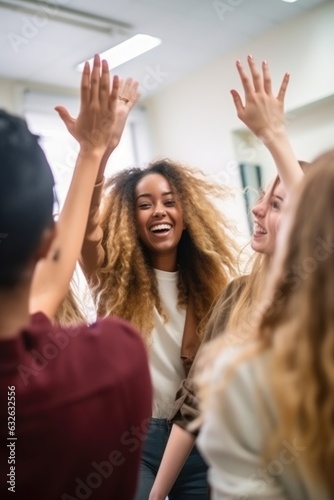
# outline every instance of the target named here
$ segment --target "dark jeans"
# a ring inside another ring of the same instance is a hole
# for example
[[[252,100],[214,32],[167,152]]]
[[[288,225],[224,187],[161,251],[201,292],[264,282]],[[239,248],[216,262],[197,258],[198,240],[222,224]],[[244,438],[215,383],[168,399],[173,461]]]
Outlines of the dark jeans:
[[[155,478],[157,474],[170,433],[171,425],[166,419],[160,419],[152,418],[148,429],[148,433],[145,441],[144,446],[140,469],[137,494],[135,500],[148,500]],[[208,487],[207,480],[207,466],[195,446],[188,458],[173,487],[168,496],[169,500],[206,500]]]

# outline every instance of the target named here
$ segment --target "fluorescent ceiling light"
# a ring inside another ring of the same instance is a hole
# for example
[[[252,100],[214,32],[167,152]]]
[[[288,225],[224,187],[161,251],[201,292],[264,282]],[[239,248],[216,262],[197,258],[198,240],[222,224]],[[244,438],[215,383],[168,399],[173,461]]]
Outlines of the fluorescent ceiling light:
[[[0,8],[8,9],[13,11],[22,12],[35,16],[39,16],[47,20],[65,23],[82,28],[105,33],[118,33],[127,34],[132,26],[126,23],[89,13],[73,9],[61,4],[60,0],[52,3],[48,0],[0,0]],[[62,3],[70,3],[68,0],[65,2]]]
[[[161,44],[161,39],[147,35],[142,34],[138,34],[100,54],[101,59],[107,59],[110,70],[152,49]],[[77,69],[81,71],[83,69],[84,63],[77,65]],[[93,58],[89,60],[91,66],[93,62]]]
[[[298,0],[281,0],[287,3],[293,3],[297,1]]]

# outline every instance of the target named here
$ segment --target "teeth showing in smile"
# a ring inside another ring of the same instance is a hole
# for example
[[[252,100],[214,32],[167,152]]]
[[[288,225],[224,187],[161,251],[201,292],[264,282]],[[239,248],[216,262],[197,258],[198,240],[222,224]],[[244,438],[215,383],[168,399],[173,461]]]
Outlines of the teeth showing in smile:
[[[169,224],[157,224],[159,225],[152,226],[150,229],[150,231],[154,232],[167,231],[168,231],[173,227]]]
[[[254,226],[254,233],[257,234],[267,234],[267,231],[261,226],[257,223],[255,223]]]

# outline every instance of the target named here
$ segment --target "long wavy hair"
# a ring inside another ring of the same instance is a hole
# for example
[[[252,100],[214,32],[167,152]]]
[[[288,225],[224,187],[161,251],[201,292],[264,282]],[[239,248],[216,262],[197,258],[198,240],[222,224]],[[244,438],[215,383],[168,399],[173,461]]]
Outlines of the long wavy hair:
[[[81,309],[77,296],[73,289],[70,287],[68,291],[67,295],[62,303],[59,308],[55,316],[55,323],[63,327],[75,326],[82,323],[87,323],[87,320]]]
[[[249,334],[250,327],[253,328],[257,326],[262,314],[261,312],[262,308],[259,304],[263,293],[263,287],[266,282],[268,273],[270,266],[271,256],[266,254],[255,252],[251,257],[247,267],[251,269],[247,277],[247,279],[242,291],[230,314],[226,327],[226,331],[229,332],[229,338],[233,335],[239,344],[243,341],[247,341]],[[305,174],[308,172],[311,163],[300,160],[299,164]],[[276,176],[271,186],[270,191],[272,194],[279,183],[281,182],[279,176]],[[227,345],[226,340],[222,339],[223,344]]]
[[[254,252],[247,263],[246,267],[251,270],[247,274],[246,279],[241,282],[242,289],[241,294],[236,287],[234,292],[239,295],[230,313],[225,329],[226,334],[220,337],[216,340],[217,346],[217,353],[222,346],[226,347],[230,342],[235,343],[242,343],[248,339],[250,325],[254,326],[258,324],[259,312],[256,306],[261,298],[263,291],[263,286],[266,280],[270,262],[270,256],[262,253]],[[270,187],[271,194],[281,180],[276,176]],[[211,315],[212,319],[221,314],[221,310],[215,310]],[[215,356],[214,352],[211,353]]]
[[[264,294],[262,315],[257,328],[250,328],[250,334],[255,339],[251,348],[245,350],[227,373],[230,378],[239,364],[262,352],[269,350],[271,355],[268,376],[278,411],[277,426],[265,454],[265,458],[273,457],[283,439],[300,443],[305,447],[298,460],[303,462],[313,480],[326,487],[333,498],[334,494],[334,478],[333,474],[334,454],[334,252],[334,150],[321,156],[314,162],[290,208],[289,219],[285,221],[285,236],[284,245],[274,258],[272,269]],[[211,355],[212,346],[204,355],[198,367],[198,380],[203,409],[209,404],[209,392],[203,384],[208,380],[200,371]],[[226,377],[222,385],[210,390],[220,390],[223,396]]]
[[[105,259],[102,265],[97,271],[97,285],[92,289],[99,315],[117,315],[132,322],[142,333],[144,338],[149,339],[153,326],[153,311],[155,306],[161,315],[167,319],[162,307],[158,292],[156,277],[150,261],[149,253],[138,237],[135,218],[135,187],[143,176],[154,173],[160,174],[166,178],[179,197],[186,228],[183,232],[178,246],[177,261],[179,274],[178,281],[178,305],[185,308],[191,295],[198,326],[198,334],[202,332],[207,320],[206,313],[221,291],[236,273],[236,263],[237,249],[234,239],[233,228],[221,211],[216,206],[213,198],[226,199],[230,194],[229,190],[224,186],[209,182],[200,171],[169,159],[163,159],[150,163],[145,169],[135,168],[123,170],[106,181],[100,221],[103,232],[102,244],[105,251]]]

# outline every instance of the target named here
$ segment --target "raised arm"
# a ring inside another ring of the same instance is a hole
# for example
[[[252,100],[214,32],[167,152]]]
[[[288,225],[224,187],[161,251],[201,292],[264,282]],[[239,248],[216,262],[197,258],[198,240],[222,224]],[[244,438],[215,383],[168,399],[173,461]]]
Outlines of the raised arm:
[[[103,234],[99,224],[99,209],[102,197],[104,173],[109,158],[112,153],[119,143],[128,117],[130,112],[137,102],[139,98],[138,87],[138,82],[128,77],[126,80],[120,82],[119,96],[117,100],[115,122],[108,144],[107,148],[101,160],[90,206],[87,225],[80,257],[80,264],[87,278],[90,283],[94,282],[94,277],[96,269],[101,265],[104,259],[104,250],[102,246],[102,240]],[[73,119],[69,116],[68,125],[69,131]]]
[[[248,63],[251,75],[250,78],[239,60],[236,64],[244,91],[244,105],[238,92],[234,88],[231,92],[237,112],[238,116],[245,124],[264,144],[268,149],[272,156],[277,168],[279,176],[288,194],[294,187],[303,177],[303,173],[290,143],[285,126],[284,107],[284,100],[290,76],[287,72],[284,76],[282,83],[277,96],[273,95],[272,85],[268,63],[265,60],[262,64],[262,74],[258,69],[252,56],[248,56]]]
[[[99,167],[108,145],[115,123],[119,83],[118,77],[114,77],[111,88],[109,69],[106,61],[102,61],[102,69],[99,56],[95,56],[92,72],[86,62],[83,72],[81,84],[80,109],[79,114],[73,125],[73,134],[79,142],[80,148],[73,176],[65,202],[58,221],[58,235],[47,257],[38,264],[35,273],[31,291],[30,308],[31,313],[42,311],[52,319],[68,290],[69,284],[74,271],[81,247],[86,226],[90,202]]]

